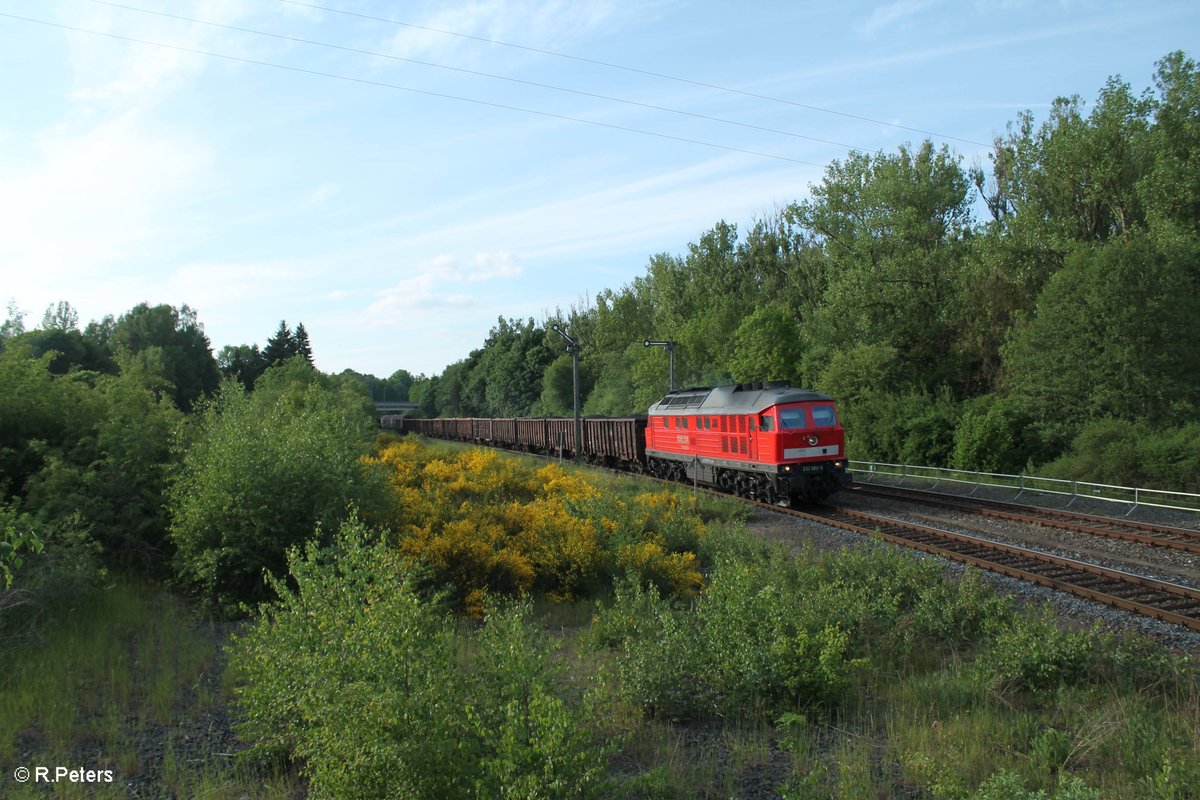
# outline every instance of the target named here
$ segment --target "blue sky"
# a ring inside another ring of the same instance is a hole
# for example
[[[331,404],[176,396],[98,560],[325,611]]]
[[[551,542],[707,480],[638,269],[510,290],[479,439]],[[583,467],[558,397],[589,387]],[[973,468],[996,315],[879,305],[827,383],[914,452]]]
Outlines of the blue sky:
[[[35,324],[48,304],[67,299],[86,321],[145,301],[195,307],[216,350],[227,344],[264,343],[282,320],[305,323],[321,370],[434,373],[478,347],[499,316],[537,318],[633,280],[655,252],[679,253],[722,218],[744,229],[776,208],[804,198],[832,160],[932,138],[972,163],[987,163],[988,144],[1027,108],[1040,119],[1055,96],[1078,94],[1090,105],[1109,76],[1119,75],[1138,92],[1151,86],[1155,60],[1178,48],[1197,58],[1200,4],[1189,2],[899,0],[895,2],[620,2],[616,0],[503,0],[384,2],[376,0],[0,0],[0,302],[15,301]]]

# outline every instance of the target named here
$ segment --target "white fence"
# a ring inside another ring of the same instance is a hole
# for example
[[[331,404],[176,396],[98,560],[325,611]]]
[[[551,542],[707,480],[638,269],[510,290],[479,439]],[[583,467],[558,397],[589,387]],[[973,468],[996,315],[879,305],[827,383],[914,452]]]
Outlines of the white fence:
[[[1140,506],[1200,513],[1200,494],[1110,485],[1033,476],[975,472],[942,468],[858,461],[850,461],[849,465],[856,481],[870,482],[877,477],[897,478],[903,483],[920,483],[922,487],[931,489],[940,484],[959,484],[973,486],[970,494],[982,487],[995,487],[1016,490],[1016,497],[1026,493],[1050,494],[1070,497],[1067,507],[1082,498],[1128,505],[1127,515]]]

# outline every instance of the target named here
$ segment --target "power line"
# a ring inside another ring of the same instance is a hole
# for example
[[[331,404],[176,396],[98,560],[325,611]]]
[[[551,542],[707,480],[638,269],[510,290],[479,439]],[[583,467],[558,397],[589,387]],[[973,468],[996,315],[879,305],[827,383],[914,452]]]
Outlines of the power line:
[[[294,43],[316,46],[361,55],[381,58],[428,67],[566,93],[709,121],[851,149],[863,150],[867,149],[848,144],[807,135],[699,113],[534,81],[368,50],[221,23],[207,21],[181,15],[136,7],[107,0],[89,0],[96,4],[223,29],[267,37]]]
[[[653,77],[796,107],[913,132],[932,137],[986,147],[991,146],[986,143],[844,112],[715,84],[581,56],[523,45],[371,15],[324,6],[299,0],[278,0],[283,3],[306,8],[365,19],[420,30],[482,42],[495,45]]]
[[[823,165],[799,159],[668,134],[550,112],[427,90],[378,81],[254,59],[147,40],[115,33],[100,31],[2,12],[0,17],[8,18],[85,34],[101,36],[127,42],[282,70],[406,92],[524,113],[690,144],[819,168]]]

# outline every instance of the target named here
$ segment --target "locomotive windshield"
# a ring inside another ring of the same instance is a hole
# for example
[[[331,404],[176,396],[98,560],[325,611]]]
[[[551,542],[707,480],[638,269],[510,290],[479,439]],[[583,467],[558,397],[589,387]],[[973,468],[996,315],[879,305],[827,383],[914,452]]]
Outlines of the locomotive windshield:
[[[815,406],[811,409],[814,427],[831,427],[837,424],[833,406]]]
[[[784,430],[793,429],[801,429],[806,427],[804,408],[792,407],[794,408],[780,408],[778,413],[780,422],[780,428]]]
[[[809,407],[786,407],[778,409],[780,430],[794,430],[809,427],[809,415],[811,415],[811,427],[818,428],[833,427],[838,425],[833,405],[818,405]]]

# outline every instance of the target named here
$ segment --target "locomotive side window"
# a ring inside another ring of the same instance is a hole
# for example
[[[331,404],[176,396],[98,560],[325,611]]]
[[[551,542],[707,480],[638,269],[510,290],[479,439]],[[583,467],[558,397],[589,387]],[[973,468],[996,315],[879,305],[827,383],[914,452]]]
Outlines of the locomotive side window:
[[[831,427],[837,424],[833,406],[816,406],[812,408],[813,427]]]
[[[689,426],[687,417],[681,417],[680,420],[681,425],[680,426],[681,428],[686,430]]]
[[[770,432],[774,430],[774,418],[769,415],[763,415],[761,422],[761,430],[765,432]]]
[[[804,411],[802,408],[780,408],[778,412],[780,421],[780,428],[785,430],[790,429],[801,429],[806,427]]]

